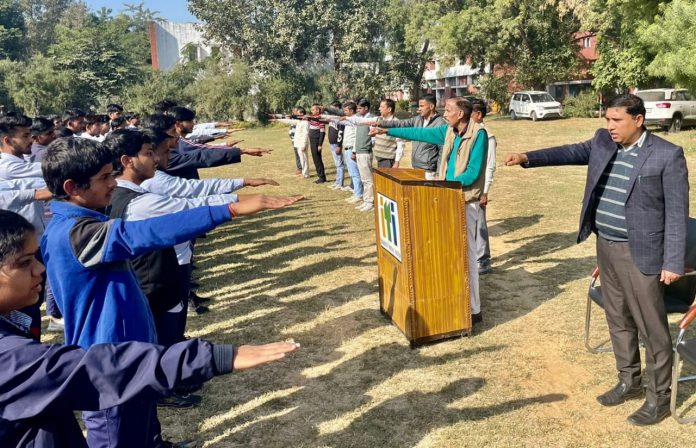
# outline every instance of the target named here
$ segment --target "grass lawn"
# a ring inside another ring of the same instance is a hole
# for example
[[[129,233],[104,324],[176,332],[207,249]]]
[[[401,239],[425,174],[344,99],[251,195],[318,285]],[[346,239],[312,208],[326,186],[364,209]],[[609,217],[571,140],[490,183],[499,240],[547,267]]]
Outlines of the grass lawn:
[[[402,334],[379,315],[373,215],[359,212],[342,200],[348,196],[295,176],[294,159],[285,127],[247,130],[234,135],[248,145],[276,147],[271,157],[245,158],[243,164],[202,171],[205,177],[272,177],[282,184],[255,191],[306,195],[309,200],[292,208],[241,219],[212,232],[196,246],[200,295],[213,297],[209,313],[189,319],[188,336],[240,344],[292,339],[302,344],[302,350],[280,363],[216,379],[204,387],[201,407],[182,411],[160,410],[165,436],[175,441],[193,437],[212,447],[638,447],[691,446],[694,427],[680,426],[670,419],[655,427],[637,430],[624,419],[642,404],[637,400],[612,408],[601,408],[594,397],[614,385],[616,376],[612,354],[592,355],[584,349],[582,339],[588,277],[595,264],[594,240],[576,246],[575,241],[586,170],[582,166],[529,170],[501,167],[497,171],[488,212],[494,272],[480,278],[484,322],[471,337],[451,340],[411,350]],[[589,139],[604,121],[574,119],[540,122],[491,119],[489,126],[499,139],[499,165],[507,153]],[[661,134],[685,147],[691,172],[696,172],[696,131],[686,131],[676,136]],[[609,339],[602,315],[595,314],[595,342]],[[323,155],[326,167],[333,167],[327,144]],[[687,400],[680,409],[694,411],[695,400]],[[696,386],[684,386],[682,398],[696,391]]]

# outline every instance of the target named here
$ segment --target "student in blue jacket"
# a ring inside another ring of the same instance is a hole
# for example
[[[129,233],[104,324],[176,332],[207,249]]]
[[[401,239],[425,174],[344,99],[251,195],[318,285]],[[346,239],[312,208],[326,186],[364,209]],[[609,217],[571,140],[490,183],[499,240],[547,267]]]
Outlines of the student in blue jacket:
[[[281,197],[259,196],[249,201],[197,208],[141,221],[126,222],[120,219],[111,219],[98,211],[108,205],[116,183],[113,177],[112,153],[101,144],[86,139],[64,138],[52,142],[42,163],[42,169],[47,186],[55,198],[51,206],[53,217],[41,240],[41,250],[57,303],[64,317],[66,343],[87,349],[95,344],[135,341],[157,343],[152,314],[129,261],[143,254],[190,240],[239,215],[248,215],[262,210],[282,208],[298,201],[302,197]],[[148,431],[150,426],[157,426],[155,400],[130,400],[117,407],[83,414],[90,447],[137,447],[132,438]]]
[[[219,345],[196,339],[176,344],[168,348],[146,343],[96,344],[87,351],[77,346],[45,345],[34,340],[29,333],[29,318],[18,310],[37,302],[41,286],[44,267],[36,258],[38,248],[34,228],[26,219],[13,212],[0,210],[0,363],[3,367],[0,371],[0,447],[84,448],[87,444],[73,414],[73,410],[98,410],[140,399],[152,399],[169,394],[176,386],[200,384],[216,376],[278,360],[299,348],[299,344],[285,342],[256,346]],[[134,433],[130,448],[148,446],[148,433]]]

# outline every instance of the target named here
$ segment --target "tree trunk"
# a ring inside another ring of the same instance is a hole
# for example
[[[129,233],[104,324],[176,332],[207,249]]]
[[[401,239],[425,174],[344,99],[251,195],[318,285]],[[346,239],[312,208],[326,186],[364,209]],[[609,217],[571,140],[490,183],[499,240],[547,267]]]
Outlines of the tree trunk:
[[[429,39],[426,39],[424,43],[420,58],[420,66],[413,80],[411,92],[411,102],[413,106],[414,102],[417,105],[420,98],[420,89],[423,76],[425,68],[427,62],[426,58],[429,48]]]

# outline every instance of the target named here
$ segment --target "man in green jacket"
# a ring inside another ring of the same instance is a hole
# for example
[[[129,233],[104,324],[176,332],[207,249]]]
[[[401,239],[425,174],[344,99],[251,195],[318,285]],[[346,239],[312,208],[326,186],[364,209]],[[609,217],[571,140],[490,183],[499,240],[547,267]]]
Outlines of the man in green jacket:
[[[373,128],[372,135],[383,134],[408,140],[424,142],[444,146],[440,160],[438,178],[443,180],[460,182],[464,191],[466,204],[467,238],[467,251],[472,319],[475,324],[483,320],[480,306],[479,283],[477,264],[476,236],[480,197],[483,192],[485,177],[484,169],[487,155],[488,139],[486,130],[479,124],[471,120],[472,104],[466,98],[457,97],[447,100],[444,115],[447,125],[430,128]]]

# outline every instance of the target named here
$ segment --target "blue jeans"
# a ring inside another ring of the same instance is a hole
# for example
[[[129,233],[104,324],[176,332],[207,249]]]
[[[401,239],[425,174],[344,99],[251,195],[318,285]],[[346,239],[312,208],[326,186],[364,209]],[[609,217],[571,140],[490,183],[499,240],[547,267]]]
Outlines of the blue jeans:
[[[354,196],[362,198],[363,194],[363,185],[361,180],[357,162],[358,161],[352,160],[353,148],[346,147],[344,151],[349,175],[352,179],[354,192],[353,193]]]
[[[344,177],[344,170],[345,166],[342,154],[336,154],[336,149],[341,147],[335,144],[330,144],[330,148],[333,159],[335,164],[336,170],[336,177],[335,184],[343,187]]]

